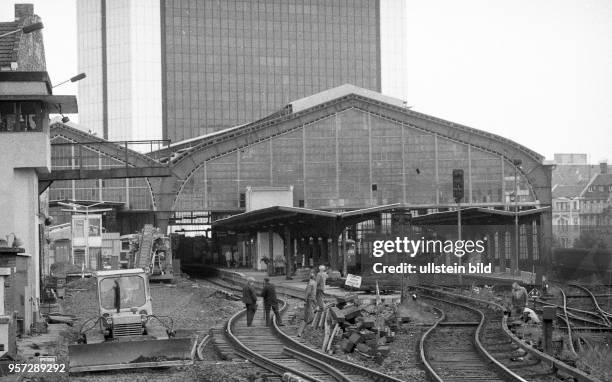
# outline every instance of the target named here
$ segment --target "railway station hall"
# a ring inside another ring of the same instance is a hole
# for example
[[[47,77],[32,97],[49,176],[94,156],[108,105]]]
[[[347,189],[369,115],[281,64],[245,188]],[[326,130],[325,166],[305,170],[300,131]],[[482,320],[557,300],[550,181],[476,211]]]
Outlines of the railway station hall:
[[[122,144],[110,143],[79,130],[69,123],[56,122],[51,125],[52,161],[54,169],[168,168],[170,176],[142,177],[127,179],[55,180],[49,187],[50,212],[59,223],[69,220],[71,214],[62,212],[61,201],[72,200],[108,208],[102,223],[108,229],[126,234],[145,223],[152,224],[175,236],[177,257],[184,263],[226,265],[225,253],[231,252],[240,266],[260,270],[272,266],[280,272],[292,272],[295,267],[325,264],[337,270],[363,272],[372,260],[372,240],[379,235],[410,232],[416,235],[457,235],[457,205],[453,193],[453,170],[464,170],[464,194],[460,204],[462,211],[463,238],[486,239],[486,256],[497,269],[512,268],[531,271],[550,256],[551,224],[551,166],[546,164],[542,156],[526,147],[500,136],[414,111],[404,101],[373,91],[346,84],[289,103],[263,119],[142,152],[120,149]]]

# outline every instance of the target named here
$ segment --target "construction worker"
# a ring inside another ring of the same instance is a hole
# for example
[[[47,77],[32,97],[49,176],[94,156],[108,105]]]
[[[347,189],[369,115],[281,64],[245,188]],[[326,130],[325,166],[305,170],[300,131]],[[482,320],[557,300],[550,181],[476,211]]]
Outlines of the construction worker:
[[[320,310],[325,310],[325,305],[323,301],[323,297],[325,290],[325,285],[327,277],[326,268],[323,264],[319,266],[319,271],[316,277],[316,302]]]
[[[526,289],[518,284],[516,281],[512,285],[512,303],[513,315],[522,316],[524,310],[527,305],[528,298],[528,294]]]
[[[278,301],[276,295],[275,287],[271,282],[270,284],[270,279],[266,277],[264,280],[264,284],[261,295],[264,301],[264,306],[265,318],[266,326],[270,326],[270,310],[271,308],[276,317],[276,321],[278,326],[283,326],[280,314],[278,308]]]
[[[535,311],[531,309],[526,307],[523,312],[522,320],[526,323],[539,324],[540,320]]]
[[[237,249],[234,249],[232,253],[232,258],[234,262],[234,268],[236,269],[238,268],[240,264],[239,260],[239,255]]]
[[[227,249],[225,253],[225,258],[227,265],[228,268],[231,268],[232,258],[232,253],[230,249]]]
[[[254,284],[255,280],[252,276],[247,279],[247,282],[243,288],[243,295],[242,300],[245,304],[246,308],[247,326],[252,326],[252,322],[257,308],[257,295],[254,288]]]
[[[315,280],[316,276],[313,270],[310,274],[309,282],[308,282],[305,293],[304,316],[304,321],[298,330],[297,336],[301,337],[302,333],[308,323],[309,324],[313,319],[313,310],[316,303],[316,294],[317,284]]]

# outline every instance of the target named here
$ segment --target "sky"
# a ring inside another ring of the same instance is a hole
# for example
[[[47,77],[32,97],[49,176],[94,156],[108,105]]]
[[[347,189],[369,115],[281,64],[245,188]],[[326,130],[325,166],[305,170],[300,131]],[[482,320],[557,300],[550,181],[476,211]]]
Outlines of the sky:
[[[551,160],[554,153],[569,152],[588,153],[591,164],[607,158],[612,164],[612,1],[606,0],[406,0],[405,47],[407,51],[404,71],[405,99],[414,110],[503,136],[526,146]],[[45,25],[43,32],[48,72],[53,84],[77,75],[76,28],[76,0],[29,0]],[[14,0],[0,0],[0,22],[13,19]],[[77,84],[68,83],[55,89],[55,94],[77,94]]]

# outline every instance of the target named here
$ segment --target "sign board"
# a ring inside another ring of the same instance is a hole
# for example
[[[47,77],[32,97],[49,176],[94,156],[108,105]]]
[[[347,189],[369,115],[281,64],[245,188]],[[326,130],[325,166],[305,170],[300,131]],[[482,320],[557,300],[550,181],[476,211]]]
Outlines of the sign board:
[[[533,288],[528,294],[530,298],[535,299],[539,298],[541,297],[541,293],[537,288]]]
[[[85,247],[86,245],[90,247],[102,247],[102,215],[97,214],[81,215],[74,214],[72,217],[72,247]]]
[[[350,286],[356,288],[360,288],[362,280],[361,276],[353,275],[348,273],[345,284],[346,286]]]

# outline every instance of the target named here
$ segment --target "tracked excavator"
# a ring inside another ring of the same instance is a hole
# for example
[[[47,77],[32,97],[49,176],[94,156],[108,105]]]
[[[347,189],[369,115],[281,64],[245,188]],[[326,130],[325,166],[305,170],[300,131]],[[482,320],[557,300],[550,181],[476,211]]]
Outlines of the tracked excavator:
[[[78,372],[189,365],[193,363],[196,344],[195,338],[176,338],[171,319],[153,314],[147,273],[142,269],[121,269],[123,270],[99,271],[94,274],[97,284],[99,315],[84,322],[80,329],[78,344],[68,346],[70,373]]]

